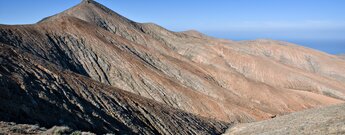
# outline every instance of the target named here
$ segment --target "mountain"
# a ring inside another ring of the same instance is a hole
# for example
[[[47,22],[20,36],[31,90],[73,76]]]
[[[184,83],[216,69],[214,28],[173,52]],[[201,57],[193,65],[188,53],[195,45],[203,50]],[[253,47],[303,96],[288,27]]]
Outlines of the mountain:
[[[0,25],[0,38],[1,48],[0,88],[6,88],[2,92],[0,107],[9,109],[0,109],[1,121],[13,122],[27,124],[36,124],[49,128],[53,126],[67,126],[75,130],[88,131],[96,133],[108,133],[177,134],[220,134],[235,123],[250,122],[268,119],[272,117],[311,108],[340,103],[345,101],[345,61],[339,57],[285,42],[268,40],[241,41],[237,42],[210,37],[196,31],[174,32],[152,23],[140,23],[130,20],[91,0],[84,0],[79,4],[61,13],[45,18],[37,23],[28,25]]]

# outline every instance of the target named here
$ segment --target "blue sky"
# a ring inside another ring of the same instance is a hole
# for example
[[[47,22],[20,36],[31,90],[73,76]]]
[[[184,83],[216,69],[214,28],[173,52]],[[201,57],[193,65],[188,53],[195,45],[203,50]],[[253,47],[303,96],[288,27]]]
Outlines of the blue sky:
[[[345,53],[345,0],[246,0],[95,0],[100,3],[129,18],[135,21],[142,22],[153,22],[174,31],[181,31],[191,29],[195,29],[212,36],[236,40],[244,40],[262,38],[266,38],[289,41],[309,47],[321,50],[332,54]],[[0,24],[25,24],[34,23],[45,17],[58,13],[80,2],[79,0],[0,0]]]

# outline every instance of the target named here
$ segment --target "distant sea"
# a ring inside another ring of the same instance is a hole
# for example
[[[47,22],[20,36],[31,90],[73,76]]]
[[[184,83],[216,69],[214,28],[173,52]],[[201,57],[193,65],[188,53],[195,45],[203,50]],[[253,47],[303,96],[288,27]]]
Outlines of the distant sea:
[[[290,42],[307,47],[322,51],[331,54],[345,54],[345,40],[301,40],[287,39],[286,41]]]
[[[241,40],[249,40],[262,39],[266,39],[279,40],[288,42],[303,46],[314,49],[331,54],[345,54],[345,36],[344,34],[344,39],[313,39],[311,38],[307,39],[303,39],[279,37],[270,35],[266,36],[265,35],[261,36],[260,35],[248,34],[246,37],[246,34],[241,33],[243,34],[238,35],[231,33],[228,34],[211,32],[203,32],[206,34],[214,37],[232,40],[238,41]]]

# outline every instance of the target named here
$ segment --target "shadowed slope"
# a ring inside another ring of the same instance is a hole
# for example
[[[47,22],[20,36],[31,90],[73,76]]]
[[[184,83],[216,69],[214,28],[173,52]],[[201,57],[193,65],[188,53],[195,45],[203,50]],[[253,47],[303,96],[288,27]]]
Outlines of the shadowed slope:
[[[172,108],[148,99],[100,83],[66,70],[59,66],[50,63],[43,59],[31,55],[7,45],[1,44],[0,49],[0,84],[1,89],[0,118],[3,121],[14,121],[20,123],[40,124],[41,126],[50,127],[56,125],[60,125],[67,126],[75,130],[90,131],[97,133],[124,133],[131,134],[135,133],[144,134],[218,134],[223,132],[226,127],[224,122],[217,121],[210,119],[198,117],[180,110]]]

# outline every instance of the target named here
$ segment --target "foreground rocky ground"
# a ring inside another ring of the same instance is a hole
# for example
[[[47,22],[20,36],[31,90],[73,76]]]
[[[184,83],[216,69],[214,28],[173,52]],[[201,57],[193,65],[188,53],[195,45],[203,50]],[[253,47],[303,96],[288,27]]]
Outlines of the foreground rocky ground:
[[[74,131],[68,127],[59,126],[55,126],[49,129],[43,128],[45,127],[40,127],[37,125],[22,124],[18,124],[11,122],[0,122],[0,134],[5,134],[3,135],[9,134],[13,135],[28,134],[47,135],[58,135],[62,134],[81,135],[95,135],[95,134],[90,132]]]
[[[251,123],[243,124],[232,125],[223,135],[278,135],[276,134],[285,135],[323,135],[330,134],[338,135],[345,134],[345,113],[343,113],[345,110],[345,104],[339,104],[341,105],[336,105],[322,108],[312,109],[283,116],[278,116],[275,118],[263,121]],[[16,124],[12,122],[0,122],[0,134],[61,134],[72,134],[76,135],[80,134],[87,135],[93,135],[94,133],[89,132],[75,131],[68,127],[62,126],[55,126],[49,129],[44,128],[37,125],[21,124]]]
[[[298,112],[268,120],[257,122],[245,124],[239,124],[228,129],[224,135],[332,135],[338,135],[345,134],[345,104],[338,105],[332,106],[322,108],[312,109],[300,112]]]

